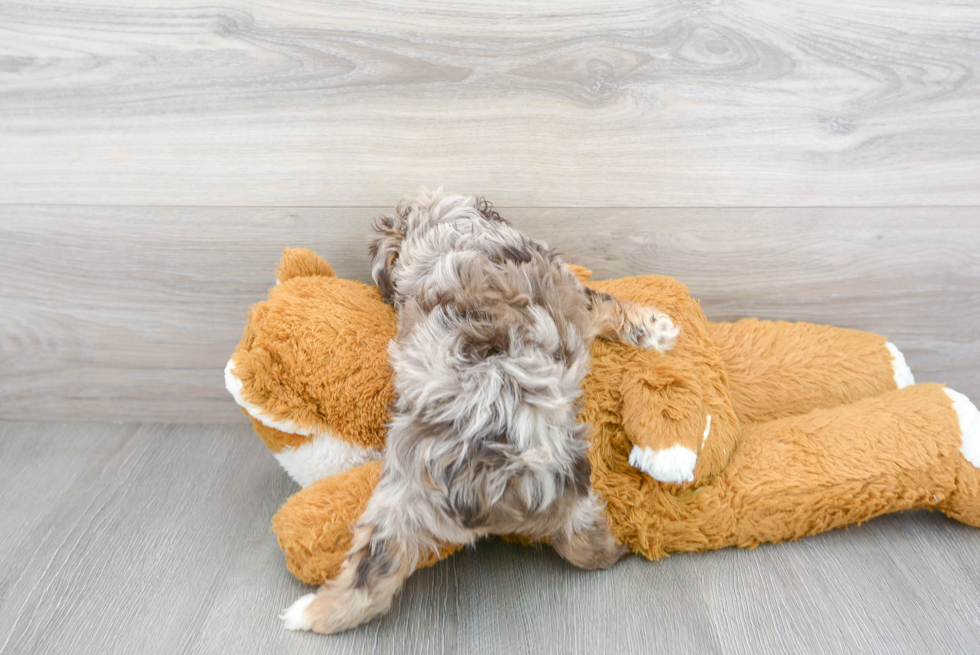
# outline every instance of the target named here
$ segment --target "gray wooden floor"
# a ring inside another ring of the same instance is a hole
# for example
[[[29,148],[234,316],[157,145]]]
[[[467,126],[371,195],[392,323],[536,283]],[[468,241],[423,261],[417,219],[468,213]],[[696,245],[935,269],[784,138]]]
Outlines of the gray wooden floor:
[[[904,351],[918,379],[944,382],[978,400],[980,391],[980,1],[872,0],[581,0],[508,3],[450,0],[220,0],[85,0],[28,3],[0,0],[0,653],[603,652],[980,652],[980,533],[935,515],[913,512],[792,544],[625,563],[601,575],[572,570],[550,553],[489,542],[413,577],[389,617],[333,639],[282,633],[275,613],[305,590],[287,574],[267,523],[292,488],[224,391],[221,370],[240,335],[249,304],[263,299],[283,247],[307,246],[323,254],[342,276],[367,280],[364,240],[371,218],[422,185],[488,196],[517,226],[603,277],[664,272],[688,284],[712,319],[758,316],[830,323],[884,333]]]
[[[413,576],[389,615],[344,635],[329,637],[284,632],[275,613],[306,590],[287,571],[268,526],[271,515],[294,488],[247,426],[63,422],[0,422],[0,654],[68,653],[647,653],[879,652],[888,653],[980,652],[980,533],[937,514],[918,512],[881,518],[859,527],[773,547],[676,556],[655,563],[633,558],[604,573],[572,569],[551,552],[489,541]]]

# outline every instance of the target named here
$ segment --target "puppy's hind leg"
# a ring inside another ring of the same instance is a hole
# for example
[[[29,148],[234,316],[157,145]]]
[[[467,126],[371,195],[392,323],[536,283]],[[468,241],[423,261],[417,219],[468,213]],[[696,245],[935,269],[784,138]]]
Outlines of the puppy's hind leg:
[[[609,294],[596,292],[584,286],[589,297],[591,308],[591,318],[595,335],[606,339],[664,352],[671,350],[675,344],[680,330],[667,315],[655,308],[640,305],[627,301],[621,301]]]
[[[558,554],[575,566],[586,569],[602,569],[609,568],[629,555],[629,550],[618,543],[612,533],[602,509],[601,502],[593,491],[576,498],[569,506],[565,526],[549,536],[548,541]]]
[[[416,568],[423,550],[434,542],[430,535],[420,534],[419,524],[411,524],[405,519],[413,513],[406,505],[405,494],[399,492],[383,477],[355,529],[352,546],[338,576],[324,584],[317,593],[302,597],[280,615],[287,629],[330,634],[347,630],[387,612],[393,599],[407,578]]]

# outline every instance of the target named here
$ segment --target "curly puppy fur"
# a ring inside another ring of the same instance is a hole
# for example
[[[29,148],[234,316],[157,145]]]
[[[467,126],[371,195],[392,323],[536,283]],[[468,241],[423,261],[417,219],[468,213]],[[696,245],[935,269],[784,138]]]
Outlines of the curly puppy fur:
[[[374,279],[385,300],[399,310],[398,334],[389,346],[396,394],[381,479],[355,531],[353,545],[340,574],[313,595],[302,598],[283,615],[288,627],[330,633],[345,630],[387,611],[392,599],[424,553],[446,543],[469,544],[489,534],[518,534],[547,542],[574,566],[605,569],[620,560],[627,551],[614,540],[596,494],[591,489],[586,425],[577,422],[579,389],[589,365],[589,344],[597,336],[662,350],[671,348],[679,332],[667,316],[652,308],[639,307],[587,289],[547,245],[523,236],[482,199],[435,192],[401,204],[392,215],[380,216],[370,248]]]

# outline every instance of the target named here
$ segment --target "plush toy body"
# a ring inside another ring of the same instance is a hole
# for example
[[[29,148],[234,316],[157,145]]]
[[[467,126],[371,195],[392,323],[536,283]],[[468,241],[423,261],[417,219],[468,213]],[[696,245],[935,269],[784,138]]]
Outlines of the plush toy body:
[[[592,427],[590,454],[592,486],[602,496],[614,535],[634,552],[653,559],[674,551],[696,551],[793,539],[905,509],[931,507],[980,528],[980,413],[966,397],[936,384],[914,384],[900,352],[878,335],[824,326],[747,319],[733,323],[709,323],[683,285],[663,276],[589,282],[589,286],[622,299],[661,308],[682,330],[675,348],[666,354],[598,340],[592,346],[592,369],[584,384],[580,417]],[[305,583],[318,584],[336,574],[351,543],[351,527],[363,511],[380,474],[387,410],[393,396],[385,346],[395,333],[396,317],[373,287],[335,277],[330,266],[306,250],[287,251],[268,301],[253,308],[244,337],[225,371],[228,388],[252,419],[257,432],[303,489],[290,498],[272,521],[290,570]],[[449,543],[428,564],[456,549]]]

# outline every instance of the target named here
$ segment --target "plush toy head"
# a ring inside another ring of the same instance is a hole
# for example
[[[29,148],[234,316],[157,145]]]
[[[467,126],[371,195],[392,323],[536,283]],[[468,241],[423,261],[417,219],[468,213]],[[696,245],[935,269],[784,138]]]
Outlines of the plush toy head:
[[[303,486],[372,460],[380,459],[384,444],[385,425],[392,396],[391,376],[388,365],[387,346],[396,329],[396,316],[374,287],[336,277],[328,264],[308,250],[287,250],[279,267],[276,287],[270,291],[268,300],[253,307],[243,336],[225,371],[227,387],[252,420],[255,429],[291,476]]]

